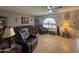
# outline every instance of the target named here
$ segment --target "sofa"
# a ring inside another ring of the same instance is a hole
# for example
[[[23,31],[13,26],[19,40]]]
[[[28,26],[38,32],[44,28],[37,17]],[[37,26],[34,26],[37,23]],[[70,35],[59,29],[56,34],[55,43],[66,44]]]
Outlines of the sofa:
[[[15,36],[16,38],[16,43],[22,46],[24,54],[25,53],[32,53],[35,48],[36,47],[38,43],[38,39],[37,39],[36,35],[30,34],[29,29],[31,29],[25,26],[21,26],[19,27],[15,27],[14,30],[16,34]]]

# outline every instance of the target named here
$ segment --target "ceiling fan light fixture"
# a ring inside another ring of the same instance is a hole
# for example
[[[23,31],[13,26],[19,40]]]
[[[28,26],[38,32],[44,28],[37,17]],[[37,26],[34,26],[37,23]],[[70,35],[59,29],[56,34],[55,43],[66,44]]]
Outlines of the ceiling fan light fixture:
[[[47,11],[51,13],[53,11],[50,9]]]

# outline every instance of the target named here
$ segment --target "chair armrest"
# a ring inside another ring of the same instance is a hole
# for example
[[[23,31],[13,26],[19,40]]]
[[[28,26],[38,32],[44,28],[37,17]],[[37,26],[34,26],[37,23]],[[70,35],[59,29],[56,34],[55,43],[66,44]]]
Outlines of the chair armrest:
[[[21,54],[22,50],[22,47],[20,45],[16,44],[14,44],[14,46],[13,44],[11,48],[3,49],[0,50],[2,53],[19,53],[20,52]]]

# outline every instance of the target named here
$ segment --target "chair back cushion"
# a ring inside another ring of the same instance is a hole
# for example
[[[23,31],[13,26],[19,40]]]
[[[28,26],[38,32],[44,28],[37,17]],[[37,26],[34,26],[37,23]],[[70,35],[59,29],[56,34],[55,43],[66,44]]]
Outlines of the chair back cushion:
[[[25,40],[29,37],[29,33],[27,28],[21,28],[19,31],[19,33],[23,40]]]

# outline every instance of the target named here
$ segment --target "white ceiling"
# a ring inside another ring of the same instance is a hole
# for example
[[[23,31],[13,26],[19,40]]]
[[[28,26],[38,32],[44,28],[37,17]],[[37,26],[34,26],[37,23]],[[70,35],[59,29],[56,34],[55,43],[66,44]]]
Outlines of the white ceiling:
[[[43,15],[52,14],[48,12],[47,6],[0,6],[0,9],[13,12],[24,14],[32,16],[36,16]],[[53,11],[52,13],[54,13]]]
[[[31,16],[37,16],[44,15],[57,13],[55,12],[49,13],[48,10],[47,6],[0,6],[0,9],[3,10],[14,12],[23,14]],[[65,7],[67,6],[64,7],[60,9],[58,9],[58,12],[64,12],[70,10],[79,10],[79,7]],[[55,7],[54,5],[53,8]]]

